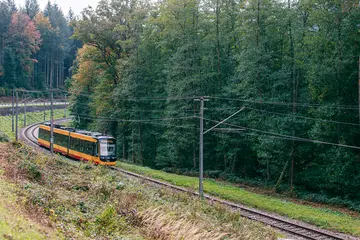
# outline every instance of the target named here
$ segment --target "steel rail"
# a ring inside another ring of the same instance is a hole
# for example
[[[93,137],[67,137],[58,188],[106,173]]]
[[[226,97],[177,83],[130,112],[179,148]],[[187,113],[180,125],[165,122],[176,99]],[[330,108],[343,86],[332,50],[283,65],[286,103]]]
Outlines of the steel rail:
[[[240,215],[249,219],[260,222],[290,234],[294,236],[298,236],[302,239],[317,240],[360,240],[359,238],[341,233],[337,233],[322,229],[317,228],[308,224],[299,222],[276,215],[231,202],[206,194],[205,193],[204,198],[211,202],[216,202],[240,211]],[[198,193],[188,189],[180,187],[144,176],[115,167],[109,166],[110,169],[117,171],[130,176],[150,182],[154,184],[169,188],[176,191],[188,193],[188,194],[198,196]],[[27,142],[33,147],[39,147],[37,143],[37,137],[35,136],[35,132],[38,127],[39,123],[28,126],[22,129],[20,133],[22,139]]]

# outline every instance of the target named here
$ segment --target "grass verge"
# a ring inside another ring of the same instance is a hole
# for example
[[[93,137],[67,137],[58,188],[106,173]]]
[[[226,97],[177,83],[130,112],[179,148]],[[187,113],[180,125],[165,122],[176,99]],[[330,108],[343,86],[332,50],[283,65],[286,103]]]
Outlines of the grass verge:
[[[4,176],[4,172],[0,169],[0,239],[26,239],[33,240],[53,238],[61,238],[61,236],[56,234],[56,231],[53,231],[53,229],[43,226],[37,222],[33,220],[24,212],[24,208],[19,204],[17,204],[17,199],[16,192],[20,191],[19,187],[12,183],[6,180]]]
[[[2,143],[0,147],[0,166],[7,180],[17,186],[16,197],[12,200],[22,205],[29,215],[35,215],[39,220],[59,232],[58,236],[50,236],[57,239],[61,235],[68,239],[196,239],[214,239],[275,240],[278,235],[270,228],[248,220],[241,217],[239,212],[217,204],[210,204],[187,194],[176,192],[134,179],[104,167],[79,162],[71,161],[59,156],[50,157],[23,146]]]
[[[360,218],[347,215],[347,214],[324,208],[320,208],[298,204],[286,200],[259,194],[247,191],[233,185],[209,179],[204,179],[204,191],[209,194],[228,200],[271,212],[277,213],[295,219],[307,222],[323,228],[333,230],[358,236],[360,236]],[[118,161],[117,166],[124,169],[150,177],[168,182],[175,185],[195,190],[198,189],[198,178],[194,177],[184,176],[168,173],[162,171],[130,164]]]
[[[10,116],[0,116],[0,132],[2,132],[13,140],[15,139],[15,132],[12,132],[12,117]],[[28,125],[39,122],[43,122],[44,120],[44,111],[40,111],[42,112],[33,112],[27,113],[27,117],[26,121],[27,125]],[[61,110],[54,110],[54,119],[56,119],[63,118],[64,112],[64,110],[59,109]],[[24,125],[24,115],[23,113],[18,115],[18,121],[19,131]],[[50,111],[46,111],[46,120],[49,121],[50,117]],[[14,120],[14,124],[16,124],[15,119]]]

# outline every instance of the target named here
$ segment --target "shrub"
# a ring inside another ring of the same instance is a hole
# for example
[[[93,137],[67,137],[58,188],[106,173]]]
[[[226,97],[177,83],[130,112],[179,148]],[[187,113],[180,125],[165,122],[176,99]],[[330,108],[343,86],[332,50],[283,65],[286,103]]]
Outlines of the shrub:
[[[0,90],[0,97],[6,96],[6,89],[1,87]]]
[[[113,206],[109,206],[105,208],[103,212],[96,217],[96,222],[95,220],[96,225],[96,229],[99,234],[103,234],[108,235],[117,230],[123,231],[127,228],[127,224],[125,219],[117,214],[116,210]]]
[[[20,169],[22,169],[26,171],[28,177],[33,180],[37,181],[41,180],[42,176],[42,174],[38,166],[38,165],[35,164],[29,161],[25,161],[27,160],[20,162]]]
[[[0,130],[0,142],[9,142],[10,140],[8,136],[2,132]]]

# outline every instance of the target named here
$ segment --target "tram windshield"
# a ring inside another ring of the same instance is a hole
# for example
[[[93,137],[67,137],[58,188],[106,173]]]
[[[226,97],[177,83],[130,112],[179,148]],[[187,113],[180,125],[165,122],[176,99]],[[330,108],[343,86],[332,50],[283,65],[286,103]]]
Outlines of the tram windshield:
[[[100,140],[100,156],[115,156],[116,154],[115,140],[111,139],[107,139],[105,140]]]

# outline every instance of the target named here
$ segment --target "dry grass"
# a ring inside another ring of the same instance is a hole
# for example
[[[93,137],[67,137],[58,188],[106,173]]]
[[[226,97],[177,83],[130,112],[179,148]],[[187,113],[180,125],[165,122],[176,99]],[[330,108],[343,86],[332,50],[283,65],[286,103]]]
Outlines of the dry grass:
[[[149,209],[141,213],[141,217],[146,225],[145,230],[147,235],[152,238],[161,240],[174,239],[178,240],[185,239],[191,239],[196,240],[205,239],[212,240],[229,239],[233,239],[229,233],[224,232],[225,229],[211,228],[203,223],[189,221],[184,218],[179,219],[175,217],[168,214],[161,208]]]
[[[270,212],[285,216],[308,223],[313,224],[325,229],[334,230],[339,232],[351,234],[355,236],[360,236],[360,218],[357,216],[353,216],[327,208],[319,208],[312,206],[302,204],[298,204],[288,200],[251,192],[231,184],[230,183],[220,182],[210,179],[204,179],[204,188],[205,192],[211,195],[219,197],[232,202],[239,203]],[[193,190],[198,189],[198,179],[195,177],[184,176],[165,172],[122,162],[118,162],[117,165],[123,169],[157,179],[168,182],[177,186],[184,187]]]
[[[265,227],[261,224],[250,221],[241,217],[238,211],[228,209],[227,207],[214,203],[211,205],[195,198],[191,198],[186,194],[181,194],[164,189],[162,191],[163,197],[166,196],[174,197],[178,200],[172,204],[157,204],[154,206],[149,206],[144,210],[138,214],[142,221],[147,236],[153,239],[171,239],[175,240],[186,239],[207,239],[211,240],[228,239],[257,239],[261,240],[272,239],[276,239],[275,233],[268,227]]]

